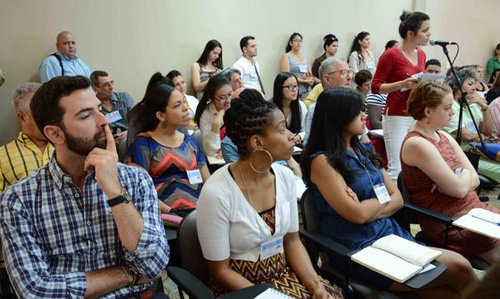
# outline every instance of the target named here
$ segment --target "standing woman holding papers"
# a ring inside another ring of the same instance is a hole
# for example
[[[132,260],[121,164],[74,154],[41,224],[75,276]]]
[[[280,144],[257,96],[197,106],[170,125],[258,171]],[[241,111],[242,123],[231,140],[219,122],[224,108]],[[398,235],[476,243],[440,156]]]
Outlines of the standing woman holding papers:
[[[197,227],[201,247],[213,280],[213,288],[216,295],[230,291],[235,291],[255,284],[268,283],[282,292],[295,298],[343,298],[339,288],[326,285],[315,272],[308,255],[299,237],[297,198],[294,176],[290,170],[273,162],[277,160],[290,160],[294,146],[293,135],[286,127],[284,115],[273,103],[258,97],[236,98],[224,116],[228,136],[238,147],[239,159],[233,163],[222,167],[208,180],[202,191],[198,205]]]
[[[430,36],[430,19],[427,14],[420,12],[415,12],[411,13],[404,11],[400,18],[399,33],[403,40],[399,48],[391,48],[385,51],[380,58],[372,83],[372,93],[377,94],[388,94],[384,115],[382,123],[384,132],[384,140],[386,147],[388,159],[388,171],[391,178],[396,181],[398,175],[401,170],[400,160],[399,156],[402,142],[408,131],[414,123],[413,119],[407,115],[405,111],[410,90],[418,83],[417,79],[411,78],[412,75],[423,72],[425,68],[426,55],[419,47],[428,44]]]
[[[447,133],[437,129],[449,125],[451,118],[455,114],[452,108],[453,102],[453,96],[451,88],[446,84],[434,81],[426,81],[413,89],[410,95],[407,112],[417,121],[412,131],[409,132],[403,143],[401,156],[404,178],[411,195],[411,201],[419,206],[440,212],[451,217],[459,216],[467,213],[474,208],[482,208],[500,214],[500,210],[481,202],[475,191],[479,184],[478,176],[475,170],[456,141]],[[461,253],[480,257],[491,263],[495,261],[500,261],[500,240],[489,238],[470,231],[451,228],[448,234],[448,247]],[[423,233],[433,242],[439,244],[443,243],[445,232],[445,225],[423,217],[419,221]]]
[[[371,143],[361,144],[358,138],[365,130],[366,114],[362,112],[362,96],[358,92],[345,88],[334,88],[325,91],[319,96],[312,124],[311,135],[302,156],[301,165],[304,179],[313,193],[316,206],[320,216],[320,226],[321,234],[342,244],[350,250],[361,249],[371,245],[380,238],[393,234],[408,240],[415,242],[410,233],[402,229],[391,216],[404,205],[401,194],[382,166],[381,159],[374,155]],[[469,283],[476,280],[470,263],[460,255],[450,251],[439,249],[443,254],[437,259],[448,267],[447,271],[418,293],[424,297],[435,298],[456,298],[461,290]],[[358,265],[350,264],[351,276],[364,283],[382,289],[410,291],[410,289],[370,270]],[[335,268],[343,268],[335,259],[330,259]]]

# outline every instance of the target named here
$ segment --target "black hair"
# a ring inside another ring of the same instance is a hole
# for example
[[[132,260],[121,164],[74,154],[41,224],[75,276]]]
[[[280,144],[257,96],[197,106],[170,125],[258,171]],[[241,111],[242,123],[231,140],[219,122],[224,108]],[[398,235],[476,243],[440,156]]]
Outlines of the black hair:
[[[352,44],[350,52],[351,53],[355,51],[359,54],[361,54],[361,47],[359,43],[359,41],[362,41],[365,37],[371,35],[367,32],[363,31],[360,31],[355,37]]]
[[[399,42],[396,40],[390,40],[386,43],[385,48],[385,50],[387,50],[391,48],[397,43]]]
[[[494,83],[494,78],[497,73],[500,72],[500,68],[495,68],[497,69],[494,69],[490,77],[488,84],[493,85]]]
[[[109,75],[107,72],[99,70],[95,70],[97,71],[92,72],[89,78],[92,84],[92,85],[99,86],[99,77],[105,77]]]
[[[171,70],[170,73],[169,71],[165,77],[169,79],[171,81],[175,78],[179,76],[183,76],[182,75],[178,70]]]
[[[226,85],[230,85],[230,81],[222,74],[217,74],[219,75],[212,76],[208,81],[202,97],[198,103],[197,108],[195,112],[194,120],[200,127],[200,120],[201,116],[208,105],[214,98],[216,93],[222,86]]]
[[[339,172],[348,184],[354,180],[354,174],[348,167],[346,163],[347,153],[347,145],[342,135],[342,130],[361,114],[363,98],[360,93],[348,88],[340,87],[336,87],[322,92],[317,100],[313,118],[308,142],[303,152],[300,164],[304,180],[309,185],[311,174],[311,155],[318,152],[324,152],[331,166]],[[374,153],[365,149],[361,144],[357,136],[353,136],[350,141],[351,146],[358,149],[365,156],[378,168],[382,167],[382,160]]]
[[[361,70],[355,75],[354,79],[354,83],[355,82],[357,86],[361,86],[366,82],[373,79],[373,76],[371,72],[367,70]]]
[[[426,14],[418,11],[411,13],[407,11],[403,11],[403,12],[400,17],[401,22],[398,30],[401,37],[401,38],[405,39],[407,35],[408,31],[412,31],[415,34],[417,34],[423,22],[430,20],[430,17]]]
[[[218,58],[214,63],[215,66],[220,69],[223,69],[223,60],[222,58],[223,50],[222,46],[220,42],[216,40],[212,40],[208,41],[201,55],[197,61],[197,63],[198,63],[202,66],[206,65],[209,55],[210,52],[218,46],[221,50],[220,54]]]
[[[240,48],[243,53],[243,48],[247,46],[249,40],[255,40],[255,37],[249,35],[244,37],[240,40]]]
[[[326,34],[328,35],[324,36],[323,41],[324,41],[323,46],[324,51],[326,51],[326,48],[335,42],[337,42],[339,41],[337,37],[333,34]]]
[[[297,36],[298,36],[302,39],[303,39],[302,35],[300,33],[296,32],[294,32],[289,38],[285,51],[285,53],[287,53],[291,51],[292,50],[292,46],[289,44],[292,43],[294,38]]]
[[[158,73],[153,74],[148,83],[144,97],[139,103],[132,108],[128,115],[129,125],[129,142],[132,142],[136,135],[143,132],[154,130],[158,125],[160,121],[156,116],[157,111],[164,112],[169,102],[171,96],[175,89],[172,85],[170,80],[162,75],[159,71]]]
[[[83,76],[59,76],[61,77],[56,77],[45,83],[36,91],[30,103],[30,107],[33,118],[41,133],[45,135],[44,131],[44,127],[50,125],[55,125],[64,128],[63,120],[62,122],[65,111],[61,106],[60,103],[61,98],[71,95],[75,91],[89,88],[91,84],[90,80]]]
[[[296,76],[291,73],[287,72],[280,72],[276,77],[274,82],[273,95],[272,100],[277,107],[283,112],[283,89],[284,91],[283,85],[286,80],[292,77],[296,79],[298,85],[298,81]],[[299,96],[297,91],[297,98],[290,103],[291,120],[290,127],[287,123],[287,128],[293,133],[299,133],[301,129],[301,108],[299,102]]]
[[[249,149],[249,140],[251,136],[256,135],[266,136],[266,127],[272,123],[272,112],[276,109],[278,109],[273,102],[265,100],[260,92],[254,89],[245,89],[240,93],[239,98],[235,99],[231,102],[231,107],[224,113],[224,123],[226,126],[226,134],[233,142],[237,146],[239,156],[244,159],[250,154]]]
[[[425,66],[425,70],[429,65],[435,65],[441,67],[441,64],[439,60],[435,59],[430,59],[426,62]]]

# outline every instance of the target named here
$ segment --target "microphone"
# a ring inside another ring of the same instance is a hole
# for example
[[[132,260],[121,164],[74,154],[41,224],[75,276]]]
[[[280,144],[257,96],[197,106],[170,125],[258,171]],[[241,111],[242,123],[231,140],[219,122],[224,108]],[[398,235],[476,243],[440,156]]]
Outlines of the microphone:
[[[430,39],[429,42],[430,45],[433,46],[437,45],[442,46],[453,45],[457,45],[457,43],[452,41],[443,41],[434,39]]]

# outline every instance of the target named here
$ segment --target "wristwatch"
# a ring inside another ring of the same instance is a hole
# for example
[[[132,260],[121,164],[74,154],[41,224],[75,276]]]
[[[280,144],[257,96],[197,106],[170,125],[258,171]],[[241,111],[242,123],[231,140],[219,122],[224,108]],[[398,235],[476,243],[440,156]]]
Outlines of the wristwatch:
[[[108,205],[111,207],[115,206],[122,203],[127,203],[131,202],[131,198],[129,193],[128,192],[125,188],[123,188],[121,194],[118,196],[114,198],[110,199],[107,200]]]

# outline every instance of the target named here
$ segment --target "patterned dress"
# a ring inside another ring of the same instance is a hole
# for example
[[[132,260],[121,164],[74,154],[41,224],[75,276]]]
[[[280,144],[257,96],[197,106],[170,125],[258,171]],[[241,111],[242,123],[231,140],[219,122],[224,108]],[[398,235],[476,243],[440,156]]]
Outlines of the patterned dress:
[[[448,216],[452,217],[465,214],[474,208],[481,208],[492,211],[500,214],[500,210],[481,202],[478,197],[476,192],[472,191],[462,198],[455,198],[442,193],[437,190],[432,193],[430,191],[435,183],[423,172],[417,167],[409,166],[402,161],[402,167],[404,178],[411,195],[411,201],[415,204],[422,207],[440,212]],[[486,252],[500,245],[500,240],[497,240],[483,236],[467,230],[452,227],[449,232],[448,237],[449,248],[460,253],[476,256]],[[403,143],[410,138],[417,136],[424,138],[430,142],[436,147],[447,164],[454,173],[457,168],[462,167],[461,163],[454,153],[448,138],[438,131],[436,131],[440,139],[439,141],[412,130],[406,137]],[[445,226],[426,217],[420,217],[419,221],[422,231],[433,243],[442,244],[444,240]]]
[[[195,208],[201,190],[202,184],[191,184],[188,179],[187,172],[189,170],[201,169],[206,163],[205,158],[197,141],[192,137],[188,135],[184,135],[184,142],[178,147],[167,147],[157,142],[147,133],[142,133],[137,135],[127,152],[127,162],[135,163],[147,170],[152,178],[158,194],[158,198],[175,210],[191,210]]]
[[[261,261],[259,258],[256,262],[241,260],[230,259],[230,265],[232,269],[254,284],[268,283],[282,292],[290,296],[301,299],[312,298],[312,294],[308,291],[297,275],[293,271],[286,263],[285,254],[281,253]],[[272,234],[274,234],[275,228],[275,207],[260,213],[259,214],[269,227]],[[334,298],[343,298],[341,289],[336,286],[330,286],[328,282],[322,279],[326,289]],[[211,282],[215,296],[220,296],[228,291],[216,285],[212,277]]]

